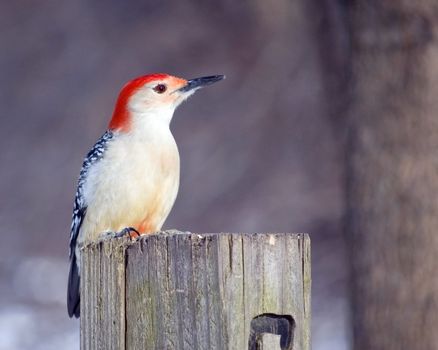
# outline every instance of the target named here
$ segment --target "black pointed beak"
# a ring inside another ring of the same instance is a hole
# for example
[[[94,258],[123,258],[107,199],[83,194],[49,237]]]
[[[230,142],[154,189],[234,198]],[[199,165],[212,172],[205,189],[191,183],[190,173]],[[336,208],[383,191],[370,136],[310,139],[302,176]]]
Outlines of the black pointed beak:
[[[224,79],[226,75],[215,75],[213,76],[209,76],[192,79],[187,81],[187,85],[186,85],[178,90],[182,92],[187,92],[187,91],[199,89],[205,86],[210,85],[214,83]]]

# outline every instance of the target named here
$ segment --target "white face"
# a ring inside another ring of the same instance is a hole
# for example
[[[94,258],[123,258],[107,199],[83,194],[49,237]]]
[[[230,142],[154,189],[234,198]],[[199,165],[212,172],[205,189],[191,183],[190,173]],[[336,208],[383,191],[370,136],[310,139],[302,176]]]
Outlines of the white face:
[[[174,77],[167,77],[167,78],[150,82],[146,84],[136,91],[130,98],[128,102],[128,109],[134,115],[141,115],[144,119],[145,115],[150,115],[156,118],[160,118],[161,116],[167,121],[169,121],[175,109],[196,90],[192,90],[185,92],[178,90],[187,85],[187,80]]]

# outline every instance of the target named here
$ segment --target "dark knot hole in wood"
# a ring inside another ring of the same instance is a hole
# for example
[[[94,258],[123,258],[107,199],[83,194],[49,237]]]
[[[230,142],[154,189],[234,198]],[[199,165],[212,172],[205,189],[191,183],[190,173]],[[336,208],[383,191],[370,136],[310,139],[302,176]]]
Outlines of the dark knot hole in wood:
[[[280,335],[280,346],[281,350],[291,350],[293,345],[295,322],[292,316],[288,315],[278,315],[269,313],[265,313],[257,316],[252,319],[250,327],[250,333],[248,347],[249,350],[259,350],[263,334],[269,333],[271,334]]]

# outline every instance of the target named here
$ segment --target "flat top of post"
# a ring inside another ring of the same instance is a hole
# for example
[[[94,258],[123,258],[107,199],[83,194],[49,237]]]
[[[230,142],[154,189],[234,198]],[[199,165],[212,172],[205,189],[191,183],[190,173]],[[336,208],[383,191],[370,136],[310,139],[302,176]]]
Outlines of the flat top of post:
[[[84,247],[91,246],[112,240],[117,241],[121,244],[126,245],[130,245],[134,244],[139,241],[152,237],[157,236],[163,237],[164,236],[194,236],[200,238],[216,236],[239,236],[251,238],[260,238],[268,236],[272,236],[274,238],[280,236],[286,236],[292,239],[298,239],[310,240],[308,233],[303,233],[263,232],[246,233],[232,232],[208,233],[201,233],[186,231],[181,231],[174,229],[159,232],[147,234],[143,234],[139,237],[135,239],[129,239],[129,237],[123,238],[114,238],[113,234],[103,235],[97,242],[91,242],[84,244]]]

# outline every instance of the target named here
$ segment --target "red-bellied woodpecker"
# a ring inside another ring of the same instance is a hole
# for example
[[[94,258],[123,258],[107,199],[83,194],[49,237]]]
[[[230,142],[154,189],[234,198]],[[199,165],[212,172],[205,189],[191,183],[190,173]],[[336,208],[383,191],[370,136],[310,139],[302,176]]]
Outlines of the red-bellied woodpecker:
[[[132,232],[149,233],[159,231],[173,206],[179,186],[179,153],[169,125],[176,107],[198,89],[223,79],[222,75],[211,76],[188,80],[164,74],[153,74],[137,78],[126,84],[120,92],[108,130],[103,135],[85,157],[80,174],[75,198],[70,239],[70,268],[68,282],[67,309],[70,317],[80,315],[80,296],[79,292],[80,280],[80,251],[79,246],[83,243],[97,240],[102,233],[111,232],[128,233]]]

